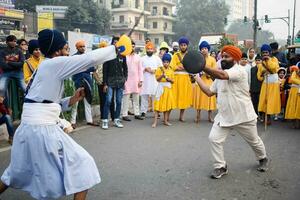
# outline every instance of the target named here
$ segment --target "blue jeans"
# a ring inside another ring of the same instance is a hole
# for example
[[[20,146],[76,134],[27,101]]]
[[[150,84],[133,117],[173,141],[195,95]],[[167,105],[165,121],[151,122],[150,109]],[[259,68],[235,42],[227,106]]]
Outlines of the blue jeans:
[[[17,86],[22,89],[23,92],[25,92],[26,86],[24,79],[24,76],[22,71],[12,71],[10,72],[4,72],[0,77],[0,96],[5,96],[7,89],[9,81],[13,79],[16,80]]]
[[[11,116],[7,114],[3,115],[0,117],[0,125],[4,124],[4,123],[6,124],[8,133],[10,137],[13,137],[14,135],[14,129]]]
[[[108,119],[109,112],[111,103],[112,103],[113,99],[113,93],[114,89],[116,93],[115,96],[116,101],[115,103],[116,107],[114,115],[114,119],[119,119],[120,117],[122,101],[123,93],[123,88],[116,88],[108,87],[108,88],[107,92],[104,106],[103,111],[103,119]]]

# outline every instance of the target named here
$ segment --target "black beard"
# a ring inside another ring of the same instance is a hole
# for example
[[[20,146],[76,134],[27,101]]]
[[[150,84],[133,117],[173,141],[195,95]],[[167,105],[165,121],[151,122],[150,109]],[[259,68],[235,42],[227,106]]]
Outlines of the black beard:
[[[221,62],[221,66],[223,70],[229,69],[233,67],[234,66],[234,62],[233,61],[231,62],[225,61],[227,60],[222,60]]]
[[[183,53],[186,53],[187,52],[187,48],[186,50],[179,50]]]
[[[153,54],[152,52],[146,52],[147,56],[151,57]]]

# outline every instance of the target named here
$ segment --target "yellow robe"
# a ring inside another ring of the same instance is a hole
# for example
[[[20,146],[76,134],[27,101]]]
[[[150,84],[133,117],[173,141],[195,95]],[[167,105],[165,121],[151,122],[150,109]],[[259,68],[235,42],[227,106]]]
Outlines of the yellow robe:
[[[261,112],[267,113],[269,115],[279,114],[281,110],[280,88],[280,84],[278,79],[278,77],[276,82],[271,83],[266,81],[264,75],[263,76],[264,73],[271,74],[276,74],[277,76],[277,72],[279,69],[279,64],[277,58],[273,57],[267,61],[263,61],[263,63],[267,66],[268,66],[269,71],[266,70],[262,64],[258,64],[258,69],[257,76],[258,80],[263,81],[260,94],[259,100],[258,111]]]
[[[175,101],[175,108],[178,109],[186,109],[192,106],[192,85],[189,74],[184,70],[182,71],[178,71],[178,66],[182,66],[182,60],[184,56],[185,55],[180,52],[176,52],[173,56],[170,65],[175,72],[174,82],[173,87],[173,93]]]
[[[164,86],[163,93],[158,100],[155,97],[154,104],[154,110],[160,112],[164,112],[169,111],[175,108],[175,98],[174,100],[172,86],[171,88],[165,87]],[[174,72],[170,66],[168,69],[166,69],[162,67],[161,67],[157,69],[155,73],[156,79],[160,77],[162,74],[162,68],[165,72],[165,75],[169,78],[173,80],[174,80]],[[162,82],[167,82],[165,78],[163,78],[159,81]]]
[[[205,110],[209,111],[212,110],[216,110],[217,106],[216,105],[216,96],[208,97],[200,88],[196,82],[193,86],[193,101],[192,105],[194,109],[201,110]],[[207,57],[206,58],[206,67],[215,68],[217,68],[217,64],[216,61],[213,57],[209,56]],[[205,83],[206,85],[211,86],[213,82],[212,78],[208,75],[204,73],[201,77],[201,78]]]
[[[300,76],[295,72],[293,72],[289,82],[290,83],[292,84],[289,94],[286,110],[285,115],[285,119],[300,119]]]
[[[32,70],[36,70],[40,64],[43,60],[43,58],[37,59],[32,56],[30,58],[25,61],[27,62],[24,62],[23,67],[24,79],[26,84],[28,84],[31,78],[33,72],[32,71],[27,63],[28,62],[31,66],[34,69]]]

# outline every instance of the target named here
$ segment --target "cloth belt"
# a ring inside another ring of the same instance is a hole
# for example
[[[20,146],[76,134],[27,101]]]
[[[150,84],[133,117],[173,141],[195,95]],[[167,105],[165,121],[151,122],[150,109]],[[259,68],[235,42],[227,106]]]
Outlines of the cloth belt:
[[[273,74],[267,74],[265,77],[264,83],[278,83],[279,82],[279,78],[277,73]]]
[[[171,83],[169,82],[159,82],[157,88],[155,96],[156,100],[159,100],[164,91],[164,87],[170,88],[171,90]]]
[[[21,123],[37,125],[49,125],[58,124],[60,120],[59,116],[61,112],[61,107],[59,104],[55,103],[24,103],[23,106],[23,110],[21,119]]]

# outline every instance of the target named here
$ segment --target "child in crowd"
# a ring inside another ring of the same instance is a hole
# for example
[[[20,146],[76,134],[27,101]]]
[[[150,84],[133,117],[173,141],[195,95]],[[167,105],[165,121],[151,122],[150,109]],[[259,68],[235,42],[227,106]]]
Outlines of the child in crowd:
[[[293,66],[289,69],[292,74],[289,80],[290,85],[291,83],[291,88],[289,92],[289,95],[287,103],[285,115],[285,119],[294,120],[295,122],[294,127],[296,128],[300,128],[300,123],[299,125],[300,117],[300,71],[298,67],[297,66]]]
[[[4,97],[0,97],[0,111],[1,115],[0,120],[0,125],[4,124],[5,122],[9,136],[8,141],[8,143],[12,145],[13,142],[14,130],[13,124],[11,116],[12,115],[12,111],[9,109],[7,107],[4,103]]]
[[[275,121],[279,119],[277,118],[284,118],[283,115],[284,117],[284,112],[286,104],[286,91],[284,85],[285,87],[286,77],[286,70],[285,68],[281,68],[278,70],[278,74],[280,86],[280,90],[281,106],[281,112],[279,116],[277,115],[276,114],[274,119]]]
[[[159,114],[159,112],[163,112],[164,116],[164,125],[168,126],[172,125],[169,122],[169,116],[171,111],[175,106],[175,100],[172,93],[172,85],[174,82],[174,72],[170,66],[171,56],[170,54],[165,54],[162,58],[163,63],[163,67],[160,67],[156,70],[155,75],[156,79],[159,83],[157,89],[154,102],[154,108],[155,114],[154,121],[152,125],[153,129],[157,126],[157,122]]]

